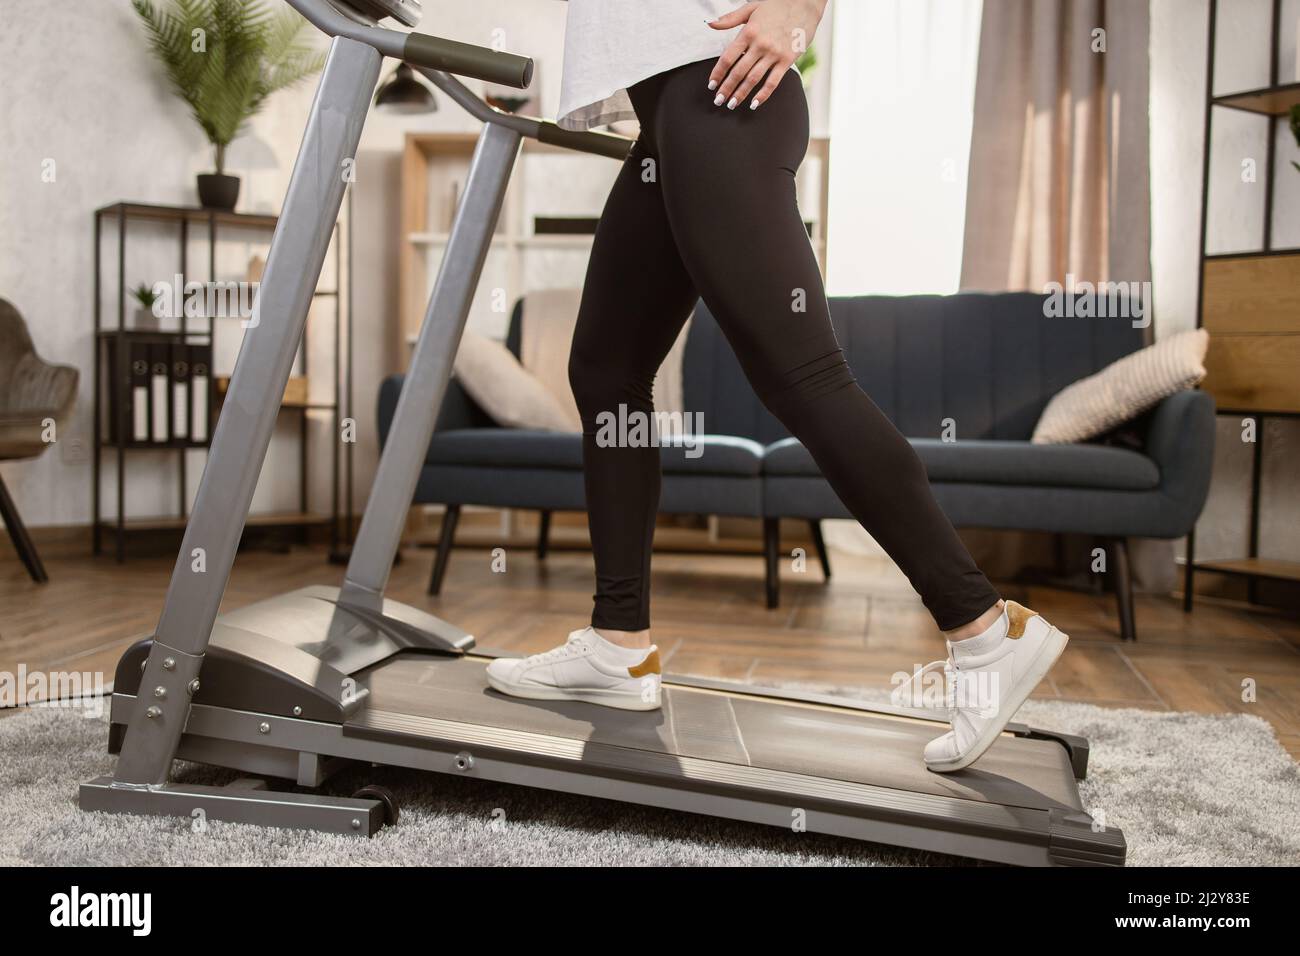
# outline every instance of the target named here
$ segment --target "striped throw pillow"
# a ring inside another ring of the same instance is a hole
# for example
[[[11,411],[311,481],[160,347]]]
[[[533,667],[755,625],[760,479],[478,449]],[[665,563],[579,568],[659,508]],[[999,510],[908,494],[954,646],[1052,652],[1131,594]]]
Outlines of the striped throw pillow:
[[[1120,359],[1098,372],[1072,384],[1053,397],[1041,415],[1030,441],[1038,445],[1080,442],[1104,433],[1135,417],[1174,393],[1194,385],[1205,377],[1204,361],[1208,344],[1208,332],[1202,328],[1175,334]]]

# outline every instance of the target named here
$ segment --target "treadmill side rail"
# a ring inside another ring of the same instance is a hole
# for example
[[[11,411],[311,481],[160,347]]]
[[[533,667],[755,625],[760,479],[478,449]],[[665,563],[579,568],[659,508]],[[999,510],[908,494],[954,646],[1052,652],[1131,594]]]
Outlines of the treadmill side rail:
[[[1090,750],[1090,745],[1088,739],[1078,735],[1046,730],[1014,722],[1008,724],[1005,729],[1016,736],[1030,739],[1049,740],[1058,743],[1065,748],[1070,758],[1072,770],[1076,780],[1086,780]]]
[[[173,784],[156,787],[133,787],[114,783],[112,777],[102,776],[80,785],[79,804],[82,810],[186,817],[194,821],[196,827],[212,820],[276,827],[313,830],[342,834],[373,835],[384,825],[384,807],[379,800],[349,798],[271,791],[239,781],[225,787]]]

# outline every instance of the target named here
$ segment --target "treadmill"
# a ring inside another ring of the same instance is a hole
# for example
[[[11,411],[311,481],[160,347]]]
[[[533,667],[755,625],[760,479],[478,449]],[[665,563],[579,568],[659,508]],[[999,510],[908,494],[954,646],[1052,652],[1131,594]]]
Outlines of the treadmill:
[[[1081,738],[1012,724],[974,767],[952,774],[932,774],[921,761],[924,744],[947,727],[933,712],[665,674],[660,712],[627,712],[583,703],[521,700],[488,689],[484,666],[494,656],[456,625],[383,596],[406,516],[522,137],[622,160],[631,141],[605,133],[565,131],[549,121],[498,111],[471,92],[455,74],[526,89],[533,73],[530,59],[438,37],[381,28],[385,16],[412,28],[420,21],[420,0],[286,0],[332,39],[254,307],[155,633],[129,648],[116,666],[108,748],[119,757],[114,773],[81,784],[79,805],[86,810],[183,816],[369,836],[397,817],[391,793],[369,786],[348,797],[311,792],[353,761],[447,773],[1012,864],[1123,865],[1126,847],[1122,832],[1096,823],[1082,805],[1076,782],[1087,772],[1088,744]],[[484,124],[342,587],[306,587],[220,616],[218,610],[346,185],[342,169],[354,156],[384,55],[404,60]],[[174,758],[231,769],[243,775],[224,788],[171,781]],[[266,780],[291,781],[295,790],[271,790]]]

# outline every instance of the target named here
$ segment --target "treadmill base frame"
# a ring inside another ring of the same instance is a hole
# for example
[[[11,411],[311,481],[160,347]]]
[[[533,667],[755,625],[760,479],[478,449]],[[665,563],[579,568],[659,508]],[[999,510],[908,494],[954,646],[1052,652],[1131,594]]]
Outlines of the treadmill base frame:
[[[1014,865],[1123,865],[1127,845],[1119,829],[1097,829],[1087,813],[989,805],[920,793],[903,794],[857,784],[843,805],[796,798],[776,787],[818,781],[796,774],[734,767],[723,791],[692,771],[714,762],[681,757],[683,776],[668,781],[627,767],[594,764],[581,749],[566,753],[565,743],[541,734],[533,747],[521,746],[518,732],[492,747],[490,728],[471,728],[476,739],[410,735],[197,704],[193,704],[177,758],[317,787],[331,771],[351,761],[448,774],[791,829],[796,811],[803,831]],[[82,786],[81,808],[187,817],[200,807],[209,819],[372,836],[382,824],[382,806],[377,802],[273,791],[243,794],[220,788],[170,784],[158,789],[113,787],[111,778],[100,778]],[[138,698],[115,692],[112,699],[111,750],[120,747]],[[351,825],[360,804],[373,804],[359,827]]]
[[[224,787],[169,783],[159,787],[136,788],[115,784],[112,777],[102,776],[80,785],[79,803],[82,810],[183,817],[193,819],[196,830],[212,820],[285,828],[304,829],[341,834],[362,834],[372,837],[384,824],[384,806],[379,800],[283,792],[266,789],[264,781],[242,778]]]

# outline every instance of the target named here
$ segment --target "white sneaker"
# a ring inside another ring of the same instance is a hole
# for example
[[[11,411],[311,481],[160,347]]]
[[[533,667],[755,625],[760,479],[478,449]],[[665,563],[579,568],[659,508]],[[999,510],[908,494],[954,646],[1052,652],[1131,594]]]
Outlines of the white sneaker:
[[[544,700],[577,700],[626,710],[647,711],[658,709],[661,704],[661,668],[656,645],[645,649],[624,648],[605,640],[591,626],[571,633],[565,644],[546,652],[521,659],[496,659],[487,665],[487,682],[499,692],[516,697]]]
[[[923,699],[920,685],[922,676],[941,667],[944,673],[943,707],[950,711],[952,730],[928,743],[923,751],[926,767],[937,772],[952,772],[968,767],[984,754],[1060,656],[1069,637],[1046,621],[1041,615],[1014,602],[1006,600],[1002,617],[1006,636],[978,654],[963,654],[961,648],[949,643],[950,659],[929,664],[893,693],[895,703],[908,706],[934,706],[934,702]]]

